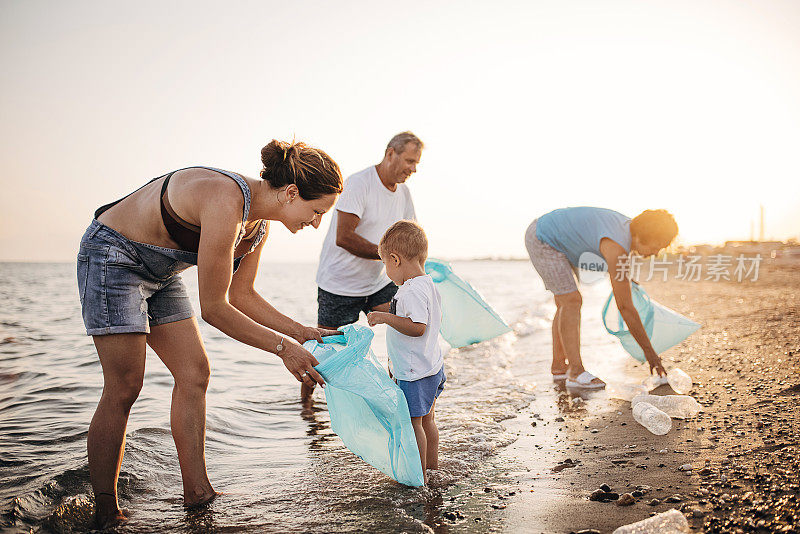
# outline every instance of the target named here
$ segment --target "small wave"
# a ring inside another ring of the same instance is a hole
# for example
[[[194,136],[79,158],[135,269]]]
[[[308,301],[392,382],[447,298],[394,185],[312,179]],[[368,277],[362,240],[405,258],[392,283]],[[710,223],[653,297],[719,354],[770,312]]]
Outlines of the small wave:
[[[24,373],[14,372],[0,372],[0,384],[10,384],[16,382],[20,380]]]
[[[30,492],[11,497],[10,502],[3,505],[5,509],[3,515],[6,526],[33,530],[34,526],[46,525],[55,532],[69,532],[86,531],[85,525],[79,522],[57,521],[52,524],[48,523],[49,518],[60,513],[65,519],[81,517],[83,515],[68,512],[75,506],[70,506],[59,512],[61,505],[73,499],[81,500],[81,496],[88,491],[89,483],[88,466],[84,465],[76,468],[69,469],[44,482],[36,489]]]
[[[526,309],[517,320],[512,323],[512,330],[517,337],[527,337],[543,331],[549,331],[553,323],[549,318],[539,314],[535,314]]]
[[[93,525],[94,505],[94,499],[86,495],[69,496],[55,508],[50,515],[46,517],[42,523],[44,527],[58,534],[70,534],[74,532],[84,532],[91,529]]]

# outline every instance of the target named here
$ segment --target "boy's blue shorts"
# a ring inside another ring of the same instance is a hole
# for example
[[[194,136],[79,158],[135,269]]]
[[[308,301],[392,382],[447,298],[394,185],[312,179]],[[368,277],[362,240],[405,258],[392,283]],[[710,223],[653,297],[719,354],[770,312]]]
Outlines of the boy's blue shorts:
[[[446,379],[443,366],[436,374],[413,381],[409,381],[397,380],[397,384],[403,392],[406,398],[411,418],[426,416],[430,411],[436,398],[440,395],[443,390]]]

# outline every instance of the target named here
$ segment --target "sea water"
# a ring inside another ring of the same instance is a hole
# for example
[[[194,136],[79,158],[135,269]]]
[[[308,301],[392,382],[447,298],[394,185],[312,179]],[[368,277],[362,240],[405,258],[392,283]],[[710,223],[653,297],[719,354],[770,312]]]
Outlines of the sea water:
[[[494,460],[518,436],[506,428],[510,419],[529,409],[537,395],[540,403],[558,396],[550,379],[550,321],[554,308],[552,299],[528,261],[454,261],[454,266],[513,327],[514,332],[481,344],[445,353],[446,387],[436,406],[440,438],[440,470],[432,471],[429,488],[410,488],[400,485],[354,456],[331,430],[323,393],[317,389],[314,406],[305,409],[299,402],[299,385],[275,356],[236,342],[198,319],[210,361],[211,377],[207,398],[207,457],[209,476],[215,488],[225,493],[207,510],[184,510],[179,467],[169,425],[169,406],[173,380],[156,355],[148,350],[144,387],[131,412],[119,485],[120,503],[133,514],[121,532],[278,532],[333,531],[482,532],[492,528],[492,515],[483,512],[480,524],[469,517],[455,524],[441,515],[455,506],[475,510],[492,509],[480,500],[487,482],[496,483],[512,465],[499,468]],[[0,528],[23,531],[41,527],[60,532],[83,531],[88,524],[93,506],[86,457],[86,432],[102,389],[102,372],[90,337],[84,336],[73,263],[46,264],[0,263]],[[279,264],[263,262],[255,287],[280,311],[306,324],[316,323],[315,264]],[[584,286],[583,334],[585,366],[600,376],[611,379],[632,361],[602,328],[599,313],[609,285]],[[379,360],[386,362],[385,327],[377,327],[373,348]],[[196,269],[190,269],[183,275],[198,316]],[[595,405],[587,402],[588,409],[602,410],[607,403],[600,392]]]

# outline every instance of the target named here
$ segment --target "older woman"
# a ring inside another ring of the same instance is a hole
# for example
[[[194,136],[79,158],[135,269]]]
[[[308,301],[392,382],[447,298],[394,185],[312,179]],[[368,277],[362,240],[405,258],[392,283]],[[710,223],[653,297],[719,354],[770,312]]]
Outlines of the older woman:
[[[606,387],[604,382],[584,369],[580,351],[580,313],[582,301],[574,273],[584,263],[599,265],[609,273],[616,304],[631,334],[641,347],[650,366],[651,374],[654,370],[660,375],[666,374],[658,354],[654,351],[631,297],[629,273],[626,269],[628,254],[633,251],[643,256],[654,255],[671,243],[679,230],[671,214],[664,210],[647,210],[633,219],[612,210],[593,207],[575,207],[554,210],[533,221],[526,231],[525,241],[532,263],[544,282],[546,288],[553,293],[557,310],[552,324],[553,356],[551,371],[555,380],[565,380],[568,387],[594,389]]]
[[[205,504],[217,495],[209,481],[205,463],[205,397],[209,376],[209,363],[180,272],[197,264],[200,306],[203,319],[232,338],[278,356],[295,379],[309,385],[324,382],[313,366],[319,362],[299,344],[309,339],[320,339],[327,331],[301,325],[273,308],[253,288],[269,221],[280,221],[293,233],[309,225],[317,228],[324,213],[331,209],[343,187],[339,167],[325,152],[302,144],[273,141],[263,148],[261,180],[214,168],[190,167],[156,178],[124,198],[98,209],[80,244],[77,273],[82,312],[87,334],[92,336],[103,370],[104,388],[88,432],[88,456],[91,481],[96,498],[96,522],[102,528],[126,518],[118,506],[116,487],[123,454],[128,414],[143,385],[146,345],[150,345],[175,378],[170,421],[181,470],[185,505]]]

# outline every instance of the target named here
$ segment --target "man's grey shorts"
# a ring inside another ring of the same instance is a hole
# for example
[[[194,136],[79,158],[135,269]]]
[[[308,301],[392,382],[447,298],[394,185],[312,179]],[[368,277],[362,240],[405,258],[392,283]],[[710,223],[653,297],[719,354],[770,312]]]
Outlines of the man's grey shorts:
[[[391,282],[375,293],[367,296],[359,297],[343,296],[331,293],[318,287],[318,325],[336,328],[358,321],[361,312],[368,313],[377,306],[391,302],[399,287]]]
[[[538,239],[536,232],[537,219],[532,222],[525,233],[525,244],[532,263],[544,282],[545,287],[555,295],[559,295],[577,291],[576,275],[575,270],[568,260],[565,254]]]
[[[194,313],[185,287],[178,273],[190,265],[159,253],[156,247],[139,246],[114,230],[94,220],[82,238],[77,258],[78,288],[87,335],[101,335],[127,333],[150,333],[150,326],[174,322],[192,317]]]

